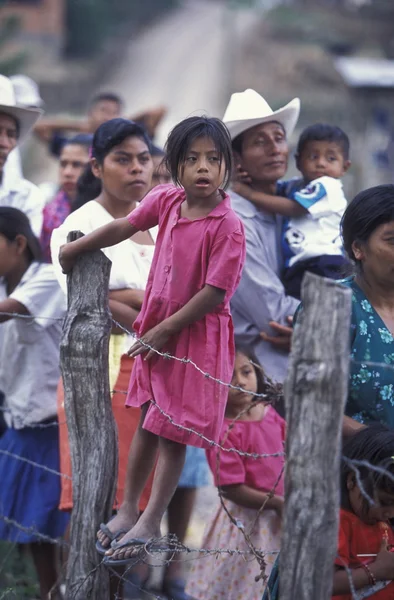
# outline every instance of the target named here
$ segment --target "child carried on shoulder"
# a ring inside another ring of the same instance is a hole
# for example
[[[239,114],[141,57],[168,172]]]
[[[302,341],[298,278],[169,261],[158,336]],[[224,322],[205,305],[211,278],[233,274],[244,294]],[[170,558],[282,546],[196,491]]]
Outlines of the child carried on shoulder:
[[[347,205],[343,190],[341,179],[350,167],[349,152],[350,145],[348,137],[339,127],[323,124],[316,124],[305,129],[300,136],[296,153],[296,164],[302,175],[302,179],[279,183],[278,192],[286,188],[286,197],[268,194],[254,190],[245,183],[237,182],[233,184],[233,190],[268,212],[280,215],[284,218],[282,229],[282,246],[285,263],[283,275],[283,281],[287,294],[300,299],[301,285],[304,274],[308,271],[318,275],[334,279],[343,279],[348,264],[344,255],[340,235],[340,222]]]

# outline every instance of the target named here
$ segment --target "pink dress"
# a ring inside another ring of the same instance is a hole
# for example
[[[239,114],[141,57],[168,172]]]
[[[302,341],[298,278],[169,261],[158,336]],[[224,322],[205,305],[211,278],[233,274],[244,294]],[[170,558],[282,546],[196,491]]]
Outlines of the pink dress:
[[[143,305],[134,327],[138,335],[142,335],[176,312],[207,284],[226,290],[225,299],[215,310],[172,337],[162,351],[177,357],[191,359],[205,372],[225,382],[231,382],[234,359],[234,341],[229,302],[239,282],[245,257],[245,241],[242,223],[231,208],[229,196],[223,193],[223,200],[208,216],[191,221],[180,216],[181,205],[185,200],[185,191],[172,185],[164,185],[155,187],[128,217],[131,224],[141,230],[147,230],[159,224],[159,232]],[[224,417],[228,388],[213,381],[197,371],[192,365],[156,356],[148,361],[138,356],[131,376],[126,406],[140,406],[152,399],[178,425],[193,429],[211,440],[218,441]],[[177,427],[151,402],[144,423],[144,428],[157,435],[185,444],[200,447],[209,447],[209,443],[198,436]]]
[[[265,587],[264,579],[255,582],[255,577],[260,574],[260,568],[253,555],[241,555],[217,554],[214,559],[208,555],[192,562],[186,588],[187,593],[197,600],[261,600]],[[220,452],[212,448],[207,451],[208,460],[214,476],[216,485],[231,485],[242,484],[267,492],[273,489],[281,473],[284,463],[284,456],[254,459],[242,457],[235,453]],[[282,453],[284,449],[285,429],[285,422],[270,405],[261,421],[239,421],[235,423],[223,445],[228,448],[235,448],[248,453],[267,454]],[[258,511],[240,506],[226,499],[226,506],[232,516],[238,523],[242,523],[245,531],[255,548],[266,551],[265,559],[266,565],[265,573],[268,578],[280,547],[280,521],[276,512],[271,510]],[[248,552],[249,548],[241,531],[230,520],[219,502],[217,508],[206,527],[202,547],[206,549],[230,549]],[[233,421],[225,419],[220,437],[223,441]],[[283,497],[284,483],[282,475],[276,488],[276,494]]]

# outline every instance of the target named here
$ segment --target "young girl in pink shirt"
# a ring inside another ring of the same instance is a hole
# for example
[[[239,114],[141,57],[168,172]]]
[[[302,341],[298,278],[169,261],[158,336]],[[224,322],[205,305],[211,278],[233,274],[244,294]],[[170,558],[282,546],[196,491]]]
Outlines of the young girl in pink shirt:
[[[264,579],[254,580],[260,573],[260,567],[245,539],[245,534],[256,549],[263,552],[273,552],[264,556],[266,564],[265,575],[269,575],[277,554],[280,549],[280,534],[284,489],[283,473],[284,459],[285,422],[270,404],[254,401],[254,394],[267,392],[262,370],[248,351],[237,350],[232,384],[248,392],[242,392],[230,388],[223,427],[219,438],[223,446],[251,454],[279,454],[280,456],[256,459],[212,448],[206,451],[216,484],[222,491],[226,508],[232,517],[232,521],[220,503],[206,527],[202,547],[208,549],[234,549],[248,554],[222,554],[212,557],[201,557],[193,563],[186,590],[196,600],[211,598],[218,600],[261,600],[265,586]],[[268,494],[274,490],[273,498]]]
[[[136,359],[130,382],[126,405],[141,407],[141,420],[130,449],[124,501],[117,515],[107,526],[112,533],[124,529],[128,530],[121,540],[112,542],[106,558],[107,563],[117,565],[133,560],[147,541],[160,537],[160,522],[177,485],[184,462],[186,445],[209,448],[209,440],[218,441],[223,422],[228,389],[203,374],[208,373],[214,378],[227,382],[231,381],[234,358],[233,330],[229,302],[239,282],[245,254],[245,244],[242,224],[231,208],[229,197],[221,188],[228,184],[232,165],[231,141],[227,130],[220,120],[206,117],[191,117],[178,124],[169,135],[166,148],[168,168],[176,185],[164,185],[154,188],[128,217],[118,219],[88,235],[61,248],[60,261],[64,271],[69,272],[80,254],[117,244],[141,231],[160,226],[154,256],[142,308],[134,326],[139,338],[128,353]],[[150,500],[142,516],[138,515],[138,501],[146,481],[155,463],[157,451],[158,457]],[[181,358],[188,357],[202,369],[203,375],[187,362],[161,357],[155,350]],[[107,546],[105,533],[99,530],[97,539]],[[123,151],[114,152],[114,160],[124,160]]]

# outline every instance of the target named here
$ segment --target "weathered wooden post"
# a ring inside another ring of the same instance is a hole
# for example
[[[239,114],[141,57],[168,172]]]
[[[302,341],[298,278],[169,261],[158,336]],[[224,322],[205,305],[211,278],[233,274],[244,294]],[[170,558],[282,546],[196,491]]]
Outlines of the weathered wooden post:
[[[66,582],[66,600],[109,600],[109,571],[102,565],[98,567],[100,559],[95,549],[96,533],[100,522],[108,520],[113,505],[117,468],[117,435],[111,404],[108,370],[108,347],[111,328],[111,319],[108,307],[108,288],[111,263],[101,251],[81,256],[68,277],[68,312],[65,320],[61,345],[61,367],[64,385],[65,403],[73,477],[73,508],[71,522],[71,535]],[[83,236],[82,232],[70,232],[68,242]]]
[[[339,476],[342,420],[348,389],[351,291],[333,281],[308,274],[304,280],[302,295],[304,309],[295,328],[288,377],[285,386],[285,399],[288,429],[287,434],[285,492],[285,509],[284,530],[280,558],[280,600],[330,600],[332,595],[333,567],[337,549],[339,509]]]

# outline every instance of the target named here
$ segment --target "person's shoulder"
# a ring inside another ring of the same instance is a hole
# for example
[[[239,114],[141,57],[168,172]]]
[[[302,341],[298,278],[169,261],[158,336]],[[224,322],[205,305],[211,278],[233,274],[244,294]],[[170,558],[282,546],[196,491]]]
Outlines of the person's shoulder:
[[[232,205],[230,196],[227,193],[224,200],[223,221],[229,229],[234,229],[238,231],[243,231],[243,225],[242,220],[235,210]]]
[[[185,196],[185,192],[183,188],[177,186],[172,183],[168,183],[162,184],[156,186],[149,191],[146,197],[154,195],[155,196],[164,199],[168,199],[175,200],[183,198]]]
[[[63,294],[57,280],[54,269],[52,264],[35,261],[30,264],[30,265],[24,274],[20,282],[13,293],[19,297],[25,297],[27,298],[32,296],[44,298],[46,300],[49,292],[54,302],[57,301]]]
[[[78,225],[82,227],[88,222],[94,221],[98,214],[106,210],[95,200],[91,200],[76,210],[72,212],[67,216],[62,225],[58,229],[68,227],[73,224]]]
[[[295,177],[288,180],[279,180],[277,183],[277,187],[276,191],[277,195],[292,198],[295,193],[304,187],[305,184],[303,178],[299,177]]]
[[[36,195],[44,197],[40,189],[32,182],[24,178],[18,178],[13,180],[11,190],[17,193],[25,196]]]
[[[241,219],[251,219],[258,214],[258,210],[256,206],[248,200],[236,193],[232,190],[229,190],[228,195],[230,199],[231,206],[233,210]]]
[[[272,422],[273,423],[280,425],[281,427],[286,424],[285,420],[277,411],[273,406],[269,405],[267,408],[266,419]]]
[[[49,282],[53,282],[57,284],[57,280],[54,268],[52,264],[42,262],[38,262],[34,261],[30,266],[22,280],[28,281],[33,280],[37,280]]]
[[[335,198],[338,200],[345,200],[343,189],[343,185],[341,179],[331,177],[326,175],[315,179],[311,181],[303,190],[300,190],[300,193],[305,193],[314,196],[318,196],[322,198],[328,196]]]
[[[352,529],[356,527],[359,527],[362,523],[362,522],[354,513],[342,508],[340,510],[340,526],[343,530],[344,528],[348,529]]]

